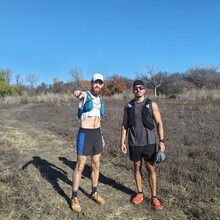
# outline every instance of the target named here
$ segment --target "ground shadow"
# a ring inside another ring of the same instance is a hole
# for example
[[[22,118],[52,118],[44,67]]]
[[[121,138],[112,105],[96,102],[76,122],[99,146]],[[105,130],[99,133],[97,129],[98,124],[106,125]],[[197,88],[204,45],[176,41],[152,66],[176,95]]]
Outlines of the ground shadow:
[[[25,170],[28,166],[32,164],[33,165],[40,171],[42,177],[46,179],[61,196],[66,199],[66,200],[70,207],[70,204],[71,203],[70,199],[64,191],[60,186],[58,182],[60,180],[69,185],[72,185],[72,182],[66,177],[67,172],[58,167],[57,166],[38,156],[33,156],[33,159],[22,166],[22,170]]]
[[[118,183],[114,180],[108,177],[107,177],[100,172],[99,178],[99,182],[112,187],[125,193],[130,195],[132,198],[135,193],[134,191],[119,183]],[[76,165],[76,161],[71,161],[69,160],[64,157],[59,157],[59,160],[63,162],[63,164],[64,164],[68,166],[72,169],[74,170]],[[91,173],[91,167],[87,165],[86,164],[82,174],[82,178],[84,178],[86,177],[90,179]],[[78,189],[81,190],[85,195],[89,196],[82,188]]]

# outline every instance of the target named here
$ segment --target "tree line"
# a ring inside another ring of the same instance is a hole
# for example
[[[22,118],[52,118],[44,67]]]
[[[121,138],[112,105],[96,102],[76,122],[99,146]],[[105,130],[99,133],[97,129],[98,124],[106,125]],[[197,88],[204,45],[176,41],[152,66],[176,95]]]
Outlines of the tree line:
[[[168,73],[164,71],[160,71],[152,66],[146,66],[145,70],[136,72],[136,78],[144,81],[147,88],[153,90],[155,97],[159,94],[163,94],[169,97],[174,97],[186,90],[199,89],[216,89],[220,88],[220,72],[218,72],[217,67],[197,67],[189,69],[183,73],[178,72],[172,73]],[[75,67],[70,70],[71,81],[65,83],[56,77],[53,79],[53,83],[49,85],[44,83],[37,85],[38,79],[36,75],[30,73],[26,78],[27,84],[23,83],[19,74],[16,77],[16,85],[11,85],[12,72],[8,69],[0,69],[0,97],[11,96],[18,96],[27,95],[25,96],[43,95],[49,93],[54,93],[71,95],[73,91],[77,89],[88,90],[90,89],[90,81],[82,79],[82,69],[78,67]],[[117,74],[114,74],[105,80],[105,85],[103,91],[103,95],[110,96],[116,94],[125,93],[128,89],[132,89],[132,84],[134,80],[126,77],[123,77]]]

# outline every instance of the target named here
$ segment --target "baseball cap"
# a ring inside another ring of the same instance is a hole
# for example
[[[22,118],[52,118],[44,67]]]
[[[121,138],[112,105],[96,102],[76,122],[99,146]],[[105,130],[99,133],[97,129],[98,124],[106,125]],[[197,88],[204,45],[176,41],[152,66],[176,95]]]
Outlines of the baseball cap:
[[[133,88],[134,87],[138,85],[142,85],[141,86],[145,87],[144,82],[141,80],[135,80],[133,84]]]
[[[158,151],[155,156],[155,158],[154,163],[157,164],[158,164],[164,161],[166,157],[165,153],[160,151]]]
[[[92,78],[92,81],[101,80],[103,83],[104,81],[103,75],[99,73],[95,73]]]

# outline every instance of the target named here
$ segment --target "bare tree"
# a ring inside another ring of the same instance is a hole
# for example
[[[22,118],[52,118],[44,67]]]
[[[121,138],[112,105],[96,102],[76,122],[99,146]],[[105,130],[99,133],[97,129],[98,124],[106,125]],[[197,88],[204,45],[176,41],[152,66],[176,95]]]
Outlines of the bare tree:
[[[53,80],[53,84],[55,84],[61,82],[61,81],[58,77],[54,77]]]
[[[30,74],[28,75],[27,75],[26,79],[29,84],[30,84],[30,88],[33,89],[34,88],[38,81],[38,77],[34,74]]]
[[[22,78],[21,80],[21,76],[22,75],[18,74],[14,77],[16,77],[16,84],[17,86],[21,86],[23,83]]]
[[[71,82],[73,82],[74,86],[74,90],[75,89],[80,87],[80,82],[82,79],[82,69],[79,67],[76,66],[70,70]]]
[[[157,97],[157,89],[162,86],[165,76],[165,74],[154,67],[149,65],[145,68],[147,69],[143,72],[136,71],[138,72],[136,72],[139,78],[142,78],[144,80],[153,87],[155,97]]]

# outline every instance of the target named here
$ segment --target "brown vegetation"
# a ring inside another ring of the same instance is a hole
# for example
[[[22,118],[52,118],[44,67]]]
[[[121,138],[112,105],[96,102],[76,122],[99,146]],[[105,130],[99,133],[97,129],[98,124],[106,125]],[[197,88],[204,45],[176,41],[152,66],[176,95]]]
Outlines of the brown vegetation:
[[[28,104],[0,105],[0,157],[1,177],[0,212],[1,219],[220,219],[220,202],[219,198],[220,192],[220,178],[219,121],[220,102],[213,100],[200,100],[194,101],[167,99],[156,100],[160,107],[163,118],[166,136],[167,158],[163,164],[157,166],[158,176],[158,194],[164,201],[164,210],[157,212],[153,211],[148,204],[150,194],[145,170],[143,174],[146,181],[144,185],[145,201],[139,207],[130,203],[130,199],[134,192],[135,188],[132,170],[132,165],[127,156],[123,156],[120,152],[120,129],[123,106],[128,100],[111,100],[104,97],[106,112],[102,122],[106,145],[102,158],[99,191],[107,201],[107,205],[102,207],[92,201],[88,197],[90,190],[90,168],[89,159],[83,174],[79,195],[83,211],[79,216],[72,212],[69,206],[71,191],[72,170],[76,163],[75,146],[76,136],[78,129],[78,122],[76,114],[77,104],[73,99],[70,106],[65,106],[66,102],[59,103],[60,106],[45,103],[41,104]]]

